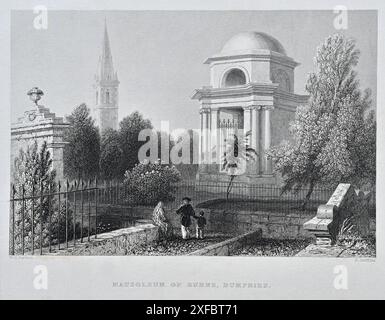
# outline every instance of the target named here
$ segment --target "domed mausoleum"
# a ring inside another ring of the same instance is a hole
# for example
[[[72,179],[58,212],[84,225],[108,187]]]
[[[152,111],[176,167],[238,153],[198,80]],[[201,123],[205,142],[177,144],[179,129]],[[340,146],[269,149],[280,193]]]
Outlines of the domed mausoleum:
[[[229,140],[235,134],[241,139],[249,132],[248,138],[250,145],[258,154],[255,160],[246,162],[244,170],[240,171],[238,181],[253,183],[264,183],[273,184],[277,183],[277,178],[273,174],[271,159],[266,155],[265,151],[288,137],[289,122],[293,119],[297,106],[307,104],[308,96],[298,95],[293,92],[294,86],[294,70],[298,63],[288,56],[283,46],[278,40],[267,34],[260,32],[243,32],[234,36],[225,43],[221,51],[208,58],[205,62],[210,67],[210,86],[195,90],[192,98],[200,102],[201,131],[200,152],[200,159],[201,163],[197,178],[202,181],[228,181],[228,172],[221,170],[225,150]]]

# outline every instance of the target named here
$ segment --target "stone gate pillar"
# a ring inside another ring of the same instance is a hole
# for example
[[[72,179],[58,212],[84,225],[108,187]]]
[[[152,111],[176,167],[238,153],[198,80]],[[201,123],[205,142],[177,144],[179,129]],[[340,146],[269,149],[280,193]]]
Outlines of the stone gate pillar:
[[[11,173],[14,168],[14,160],[18,155],[20,149],[25,149],[36,141],[39,147],[45,140],[47,143],[48,149],[51,155],[52,161],[52,166],[56,171],[57,180],[60,180],[64,178],[63,173],[63,149],[66,144],[63,138],[64,133],[69,126],[62,117],[58,117],[47,108],[42,105],[39,105],[38,102],[44,93],[39,88],[35,87],[30,90],[27,94],[34,103],[24,114],[22,117],[18,118],[17,122],[11,125]]]

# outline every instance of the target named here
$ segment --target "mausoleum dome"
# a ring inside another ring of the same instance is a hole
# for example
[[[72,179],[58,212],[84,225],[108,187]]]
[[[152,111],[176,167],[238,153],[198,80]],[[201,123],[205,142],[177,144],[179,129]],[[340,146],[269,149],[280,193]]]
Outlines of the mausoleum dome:
[[[227,41],[222,50],[221,53],[224,54],[235,52],[255,50],[267,50],[276,52],[281,54],[286,55],[285,50],[279,41],[271,36],[265,33],[259,32],[243,32],[234,36],[229,40]]]

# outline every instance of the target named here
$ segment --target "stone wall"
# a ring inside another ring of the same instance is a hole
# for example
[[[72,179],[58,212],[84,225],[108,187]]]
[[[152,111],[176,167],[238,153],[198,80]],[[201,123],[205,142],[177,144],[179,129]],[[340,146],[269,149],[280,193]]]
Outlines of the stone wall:
[[[89,242],[78,243],[76,246],[67,249],[54,252],[53,255],[123,255],[127,254],[127,251],[134,246],[146,243],[150,243],[154,241],[158,240],[158,227],[150,223],[144,222],[132,227],[120,229],[113,231],[100,234],[96,238],[92,237]]]
[[[259,229],[261,229],[264,238],[286,238],[311,237],[311,234],[303,229],[303,225],[312,215],[306,214],[302,215],[299,213],[294,214],[265,212],[261,211],[252,212],[246,211],[239,211],[233,212],[217,209],[201,209],[195,208],[197,214],[202,210],[204,211],[207,222],[206,230],[210,232],[214,232],[232,234],[242,234]],[[180,216],[175,213],[175,209],[171,210],[166,210],[166,216],[174,228],[176,232],[180,232]],[[141,207],[143,208],[135,208],[136,215],[140,215],[147,219],[151,219],[152,208]],[[196,227],[194,222],[193,227]]]
[[[255,211],[230,211],[215,209],[204,209],[195,208],[197,214],[203,209],[207,222],[206,230],[209,232],[214,232],[232,234],[242,234],[259,229],[261,229],[264,238],[275,238],[279,239],[290,238],[308,238],[314,236],[302,227],[304,223],[313,217],[313,213],[304,213],[300,212],[294,213]],[[175,213],[175,209],[166,209],[166,217],[172,225],[176,233],[180,233],[180,216]],[[151,219],[153,208],[147,207],[137,207],[131,209],[132,216],[141,217],[144,219]],[[370,233],[375,235],[376,226],[375,217],[370,217]],[[193,221],[193,226],[195,229],[195,224]]]
[[[274,124],[272,128],[273,132],[272,136],[272,140],[271,142],[273,146],[279,145],[283,140],[287,140],[290,138],[289,129],[289,123],[294,120],[295,114],[295,112],[286,110],[282,108],[276,108],[272,114],[271,113],[271,118],[272,124]]]
[[[262,231],[263,230],[259,229],[224,241],[206,247],[193,252],[187,255],[196,255],[219,256],[228,256],[233,254],[237,249],[241,248],[245,245],[253,243],[262,237]]]
[[[235,212],[215,209],[203,209],[207,222],[206,230],[210,232],[226,233],[231,234],[241,234],[249,232],[253,230],[261,229],[264,238],[296,238],[300,237],[305,238],[313,237],[311,233],[303,229],[303,224],[311,218],[313,214],[297,212],[297,213],[272,212],[256,211],[252,212],[248,211],[239,211]],[[175,213],[175,209],[166,209],[166,216],[174,228],[175,232],[180,232],[180,216]],[[152,208],[144,207],[134,208],[134,215],[143,217],[147,219],[151,219],[152,212]],[[375,234],[375,217],[371,217],[370,230],[371,234]],[[201,209],[196,208],[197,215]]]
[[[293,214],[281,213],[275,213],[259,211],[252,212],[246,211],[231,212],[222,210],[209,210],[208,214],[210,225],[210,229],[214,232],[235,233],[240,234],[248,232],[252,230],[261,229],[264,238],[287,238],[310,237],[311,235],[302,228],[304,222],[309,219],[309,215],[302,215],[298,213]]]

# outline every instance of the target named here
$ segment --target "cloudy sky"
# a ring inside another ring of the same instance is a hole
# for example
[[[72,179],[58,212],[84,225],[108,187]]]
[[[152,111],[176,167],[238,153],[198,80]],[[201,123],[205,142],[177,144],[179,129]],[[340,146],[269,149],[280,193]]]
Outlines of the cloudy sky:
[[[301,64],[295,71],[295,92],[303,94],[308,73],[314,69],[313,60],[317,46],[329,35],[337,32],[333,25],[335,14],[331,11],[48,11],[48,27],[45,31],[33,29],[34,12],[30,11],[13,11],[11,21],[11,69],[12,85],[11,90],[12,122],[31,106],[26,93],[32,86],[38,86],[46,93],[41,102],[59,115],[69,114],[75,105],[85,102],[92,109],[94,95],[92,87],[101,46],[105,17],[107,22],[114,65],[120,81],[120,119],[137,109],[158,128],[161,120],[169,120],[172,128],[199,128],[199,102],[190,99],[194,89],[209,84],[209,67],[203,64],[206,58],[220,51],[227,40],[237,33],[245,31],[259,31],[268,33],[280,41],[289,55]],[[363,88],[370,88],[376,98],[377,46],[377,16],[375,11],[356,11],[348,13],[348,30],[339,31],[356,40],[361,53],[360,61],[357,70]]]

